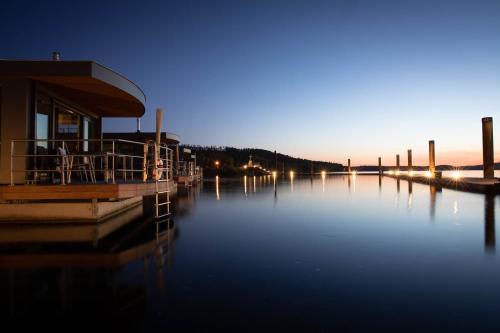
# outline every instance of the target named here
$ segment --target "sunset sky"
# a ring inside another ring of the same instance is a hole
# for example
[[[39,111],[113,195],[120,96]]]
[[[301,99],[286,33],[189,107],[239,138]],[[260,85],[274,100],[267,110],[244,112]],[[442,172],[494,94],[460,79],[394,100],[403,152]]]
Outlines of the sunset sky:
[[[378,155],[385,161],[395,163],[395,154],[400,153],[405,165],[407,148],[414,150],[414,164],[427,164],[427,140],[436,140],[437,163],[459,165],[481,163],[481,117],[494,116],[496,160],[500,157],[500,1],[177,1],[51,2],[3,1],[0,16],[0,26],[3,33],[0,59],[49,59],[52,51],[59,51],[63,60],[94,60],[120,72],[139,85],[147,95],[147,112],[142,122],[144,130],[154,130],[154,108],[163,107],[166,111],[166,129],[180,135],[184,143],[210,145],[265,148],[296,156],[345,163],[349,156],[354,164],[376,164]],[[107,119],[105,131],[135,131],[135,119]]]

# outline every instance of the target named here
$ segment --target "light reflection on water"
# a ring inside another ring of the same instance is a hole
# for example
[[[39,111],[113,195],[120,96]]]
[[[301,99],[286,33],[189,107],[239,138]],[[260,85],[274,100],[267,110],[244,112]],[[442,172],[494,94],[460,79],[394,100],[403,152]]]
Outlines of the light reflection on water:
[[[189,330],[266,328],[271,330],[288,329],[311,331],[340,329],[346,331],[389,329],[407,331],[437,330],[442,331],[494,331],[500,322],[496,315],[500,309],[500,264],[495,252],[496,242],[495,215],[500,199],[490,196],[466,193],[385,177],[356,175],[346,176],[319,175],[312,178],[259,176],[230,180],[222,178],[207,180],[201,188],[193,189],[175,202],[174,226],[167,246],[143,254],[137,251],[149,242],[152,236],[134,237],[126,233],[121,238],[125,252],[133,249],[137,258],[112,268],[86,268],[60,269],[57,274],[48,268],[30,277],[23,270],[13,273],[30,285],[58,285],[62,273],[68,281],[65,311],[79,308],[73,304],[83,297],[77,290],[93,277],[103,293],[88,295],[103,304],[115,304],[113,310],[127,309],[120,297],[111,300],[114,290],[138,290],[142,300],[133,306],[135,318],[147,327],[178,328]],[[60,288],[47,287],[49,300],[41,303],[60,308]],[[6,270],[2,275],[5,295],[8,301],[8,275]],[[37,312],[39,301],[31,301],[26,309]],[[12,296],[16,304],[31,297]]]

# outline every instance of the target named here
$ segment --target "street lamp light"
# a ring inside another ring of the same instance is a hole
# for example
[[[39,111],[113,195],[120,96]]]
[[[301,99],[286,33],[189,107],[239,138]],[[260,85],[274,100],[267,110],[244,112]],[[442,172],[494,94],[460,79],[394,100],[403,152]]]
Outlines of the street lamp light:
[[[216,160],[215,163],[216,168],[217,172],[217,176],[218,175],[219,165],[220,164],[218,160]]]

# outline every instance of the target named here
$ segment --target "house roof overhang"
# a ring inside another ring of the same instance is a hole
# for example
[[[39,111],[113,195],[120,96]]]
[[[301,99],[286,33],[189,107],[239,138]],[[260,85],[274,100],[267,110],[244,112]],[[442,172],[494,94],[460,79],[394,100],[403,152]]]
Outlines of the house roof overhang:
[[[0,60],[0,77],[7,78],[29,78],[41,83],[56,93],[86,108],[101,117],[141,117],[145,112],[145,94],[137,85],[120,74],[93,61],[35,61],[13,60]]]

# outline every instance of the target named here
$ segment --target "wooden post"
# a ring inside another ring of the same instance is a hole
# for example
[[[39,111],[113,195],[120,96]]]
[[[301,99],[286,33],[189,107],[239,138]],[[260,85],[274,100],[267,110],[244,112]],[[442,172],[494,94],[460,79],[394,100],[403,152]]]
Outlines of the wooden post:
[[[179,153],[180,155],[179,148],[179,143],[177,143],[176,146],[176,166],[177,174],[179,174],[180,170],[180,157]]]
[[[396,171],[399,171],[400,169],[400,156],[398,153],[396,156]]]
[[[347,170],[350,175],[351,172],[351,161],[352,160],[348,159],[348,169]]]
[[[158,166],[160,155],[160,145],[161,141],[162,109],[157,107],[156,112],[156,135],[154,160],[155,176],[155,180],[156,180],[160,179],[159,174]]]
[[[408,158],[408,172],[412,170],[412,150],[410,149],[409,148],[407,152]]]
[[[275,149],[274,153],[275,161],[275,170],[277,173],[278,168],[277,153]]]
[[[429,171],[430,171],[432,175],[434,175],[436,170],[435,165],[435,145],[434,140],[430,140],[429,143]]]
[[[381,157],[378,157],[378,166],[379,174],[382,174],[382,162]]]
[[[486,117],[482,119],[482,125],[483,147],[483,174],[484,178],[490,179],[494,179],[494,156],[493,133],[493,122],[492,117]]]

